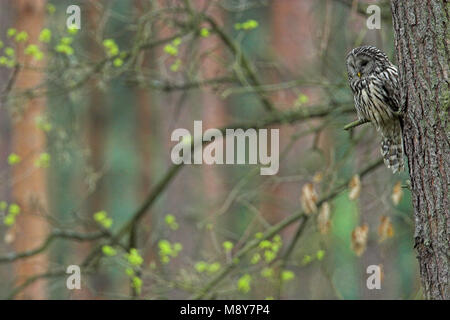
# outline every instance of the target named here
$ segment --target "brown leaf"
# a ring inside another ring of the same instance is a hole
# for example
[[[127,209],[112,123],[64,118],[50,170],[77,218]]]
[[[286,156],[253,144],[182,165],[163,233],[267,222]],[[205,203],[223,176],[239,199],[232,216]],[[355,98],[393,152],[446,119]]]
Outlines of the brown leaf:
[[[318,200],[318,196],[313,184],[311,183],[306,183],[303,187],[301,193],[300,201],[303,209],[306,215],[307,214],[308,215],[316,212],[317,210],[317,206],[316,204]]]
[[[328,202],[324,202],[321,207],[319,213],[317,220],[318,225],[318,229],[321,234],[327,234],[329,231],[331,227],[331,223],[330,218],[331,211],[330,206]]]
[[[316,183],[320,183],[322,181],[323,177],[323,173],[322,172],[318,172],[314,175],[313,180],[313,182]]]
[[[11,244],[15,239],[15,233],[14,229],[16,228],[9,228],[5,234],[4,238],[4,242],[7,244]]]
[[[403,192],[401,184],[401,182],[399,181],[394,185],[393,190],[391,197],[392,201],[393,201],[394,205],[398,205],[400,202],[403,196]]]
[[[361,256],[364,252],[366,249],[368,237],[369,228],[367,224],[365,224],[361,226],[358,226],[353,230],[351,240],[351,247],[357,256]]]
[[[394,229],[390,218],[386,216],[382,216],[380,219],[381,222],[378,228],[379,241],[381,242],[389,238],[393,237],[394,233]]]
[[[349,183],[349,187],[350,191],[349,194],[349,198],[350,200],[354,200],[358,198],[360,194],[361,190],[361,182],[359,176],[360,175],[354,175],[350,181]]]

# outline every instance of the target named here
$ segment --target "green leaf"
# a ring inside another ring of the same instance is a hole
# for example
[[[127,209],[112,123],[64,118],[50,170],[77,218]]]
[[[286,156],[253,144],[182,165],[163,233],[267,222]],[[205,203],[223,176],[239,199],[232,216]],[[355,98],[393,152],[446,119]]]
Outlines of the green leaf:
[[[8,164],[12,166],[13,165],[17,164],[21,162],[21,157],[18,155],[14,153],[11,153],[8,157]]]
[[[28,33],[24,31],[19,32],[15,37],[15,40],[18,42],[24,42],[28,40]]]
[[[39,168],[47,168],[50,166],[50,162],[51,158],[50,154],[46,153],[41,153],[38,158],[38,159],[35,160],[35,166]]]
[[[14,204],[10,204],[9,207],[8,211],[9,215],[16,216],[21,212],[21,209],[19,205],[12,203]]]
[[[320,261],[323,260],[323,259],[325,255],[325,251],[324,250],[321,250],[317,251],[316,255],[318,260]]]
[[[129,254],[126,255],[128,262],[133,266],[139,266],[143,263],[143,259],[135,248],[131,248]]]
[[[14,36],[15,34],[16,36],[17,30],[18,29],[13,28],[9,28],[7,31],[7,36],[10,38]]]
[[[271,278],[273,276],[273,272],[274,273],[272,268],[266,267],[265,268],[261,270],[261,276],[265,278]]]
[[[210,32],[208,28],[202,28],[200,31],[200,36],[205,38],[209,36],[210,34]]]
[[[45,43],[49,43],[51,41],[52,33],[48,28],[44,28],[41,32],[39,36],[39,41]]]
[[[281,275],[281,279],[284,281],[289,281],[295,278],[295,274],[292,271],[288,270],[284,270]]]
[[[102,253],[103,251],[104,255],[109,256],[111,257],[116,255],[117,253],[116,249],[115,249],[112,247],[108,245],[104,245],[102,248]]]
[[[194,266],[195,270],[200,273],[204,272],[208,268],[208,264],[207,263],[203,261],[201,261],[197,262]]]
[[[215,273],[219,271],[221,267],[221,264],[217,262],[213,262],[215,263],[210,264],[207,269],[208,273]]]
[[[4,224],[4,225],[9,227],[13,225],[15,222],[15,216],[11,215],[6,215],[3,220]]]
[[[225,241],[224,243],[223,241],[223,247],[225,251],[225,252],[229,252],[233,249],[234,245],[233,243],[229,241]]]
[[[249,274],[245,274],[240,278],[239,279],[237,284],[238,290],[242,292],[243,293],[248,293],[251,289],[251,282],[252,278]]]

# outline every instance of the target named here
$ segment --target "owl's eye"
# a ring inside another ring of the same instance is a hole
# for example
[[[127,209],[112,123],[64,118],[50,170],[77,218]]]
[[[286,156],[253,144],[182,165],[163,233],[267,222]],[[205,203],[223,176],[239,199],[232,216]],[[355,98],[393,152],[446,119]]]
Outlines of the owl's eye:
[[[368,64],[368,60],[367,62],[366,60],[362,62],[361,65],[363,67],[364,67]]]

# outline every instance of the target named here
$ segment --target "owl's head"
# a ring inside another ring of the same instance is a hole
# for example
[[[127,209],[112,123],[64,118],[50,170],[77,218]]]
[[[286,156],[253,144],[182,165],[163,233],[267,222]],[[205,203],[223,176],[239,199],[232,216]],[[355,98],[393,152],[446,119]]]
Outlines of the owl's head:
[[[364,78],[370,75],[374,72],[381,72],[384,68],[390,64],[390,63],[387,57],[382,51],[375,47],[371,46],[362,46],[354,49],[348,54],[346,62],[349,79],[360,78]]]

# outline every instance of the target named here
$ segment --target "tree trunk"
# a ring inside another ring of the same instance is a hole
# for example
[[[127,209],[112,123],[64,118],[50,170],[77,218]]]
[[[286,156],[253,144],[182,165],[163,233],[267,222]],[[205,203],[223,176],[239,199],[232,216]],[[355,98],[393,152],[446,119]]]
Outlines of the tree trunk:
[[[33,249],[45,240],[47,233],[47,224],[44,214],[47,209],[47,186],[45,168],[36,168],[35,163],[41,153],[46,151],[46,140],[45,133],[36,127],[36,118],[43,114],[46,104],[45,97],[36,97],[31,99],[17,108],[24,108],[19,110],[13,126],[12,145],[13,149],[22,159],[21,163],[14,166],[13,175],[13,199],[22,208],[16,224],[17,232],[15,247],[18,252]],[[16,30],[25,31],[29,34],[29,43],[38,43],[39,34],[44,25],[45,17],[45,0],[22,0],[13,2],[16,10]],[[35,61],[28,55],[24,54],[25,45],[21,44],[18,48],[18,60],[29,67],[20,71],[16,80],[15,89],[20,90],[30,89],[42,83],[43,79],[42,74],[31,68],[42,68],[44,63]],[[17,261],[15,270],[19,284],[34,275],[46,271],[48,263],[46,254],[41,254],[28,259]],[[47,298],[46,284],[45,279],[34,283],[24,290],[18,297],[28,299],[43,299]]]
[[[415,213],[415,246],[417,250],[424,295],[428,299],[450,299],[449,285],[450,275],[449,253],[450,241],[449,200],[450,166],[450,145],[448,133],[449,125],[448,107],[450,98],[448,73],[449,51],[448,45],[449,33],[449,2],[445,0],[391,0],[399,69],[400,71],[404,120],[404,143],[409,165],[413,202]]]

